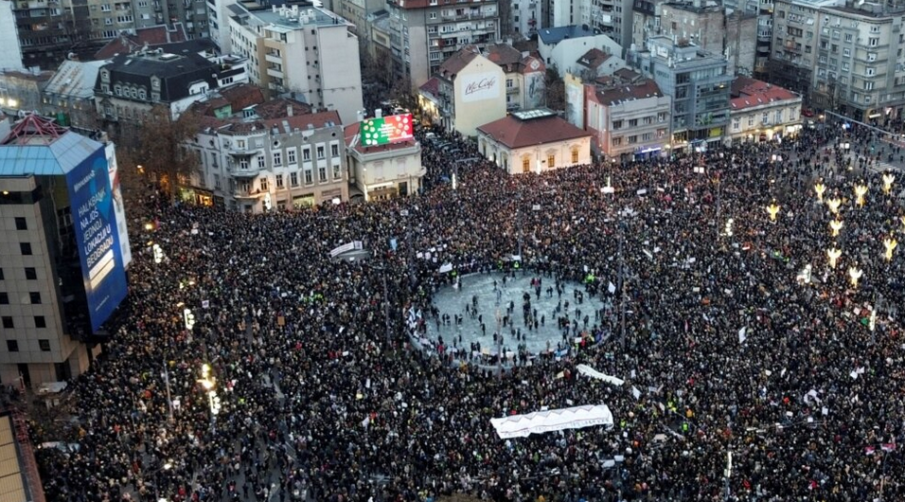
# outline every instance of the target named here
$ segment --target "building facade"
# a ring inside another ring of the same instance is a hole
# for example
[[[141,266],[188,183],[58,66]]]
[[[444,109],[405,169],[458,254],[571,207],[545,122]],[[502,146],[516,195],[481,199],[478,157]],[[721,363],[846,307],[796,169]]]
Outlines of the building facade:
[[[466,137],[475,136],[477,127],[481,125],[501,118],[506,115],[506,94],[504,89],[506,78],[502,68],[482,55],[477,47],[469,46],[459,51],[441,65],[436,76],[438,80],[438,92],[440,99],[440,124],[446,131],[455,131]]]
[[[555,67],[561,78],[567,73],[577,73],[582,70],[578,67],[578,62],[582,56],[592,49],[597,49],[620,58],[622,54],[622,47],[613,39],[597,30],[591,28],[586,25],[574,25],[540,30],[538,35],[538,51],[548,67]]]
[[[782,138],[796,137],[801,128],[801,111],[802,101],[801,97],[787,90],[762,81],[739,77],[733,83],[730,115],[731,119],[728,141],[733,143],[773,141]]]
[[[116,182],[115,149],[74,133],[44,118],[29,114],[13,126],[9,134],[0,141],[0,187],[3,206],[0,237],[0,315],[3,343],[0,353],[0,379],[5,385],[19,381],[29,386],[71,379],[87,371],[91,360],[101,351],[96,342],[107,340],[116,329],[113,313],[126,294],[125,268],[131,259],[123,207],[114,200],[120,190]],[[116,214],[106,210],[100,215],[101,227],[85,223],[98,216],[90,215],[96,197],[111,204]],[[96,246],[91,237],[99,236],[102,231],[111,238]]]
[[[16,15],[14,11],[14,2],[7,0],[0,0],[0,47],[4,47],[4,51],[0,55],[0,71],[13,70],[21,71],[25,69],[23,62],[21,46],[19,39],[18,30],[16,23]]]
[[[55,117],[58,124],[76,129],[86,133],[98,130],[100,126],[96,111],[94,90],[100,70],[107,62],[102,60],[85,62],[67,60],[62,63],[44,88],[41,110],[44,115]]]
[[[346,162],[349,168],[351,190],[362,196],[365,201],[385,200],[417,194],[421,190],[423,178],[426,174],[426,169],[421,163],[421,145],[414,139],[377,146],[365,146],[361,144],[359,132],[360,122],[345,127],[346,155]]]
[[[727,70],[729,74],[750,76],[754,74],[757,67],[763,68],[764,62],[758,62],[759,32],[757,15],[740,11],[737,11],[726,15],[725,42],[725,52],[729,63]]]
[[[701,49],[716,54],[724,54],[725,22],[725,11],[722,5],[712,1],[700,0],[694,0],[689,2],[668,2],[661,5],[661,29],[659,34],[677,40],[686,39]]]
[[[249,58],[251,81],[277,95],[294,91],[296,97],[316,108],[325,108],[338,111],[343,120],[354,122],[363,108],[359,44],[358,38],[350,30],[350,24],[330,11],[312,7],[300,9],[298,5],[265,8],[256,4],[237,4],[230,7],[231,15],[229,19],[233,53]]]
[[[20,111],[27,112],[41,109],[43,91],[54,74],[49,71],[28,72],[24,71],[5,71],[0,73],[0,110],[15,117]]]
[[[702,50],[690,43],[674,43],[670,37],[659,36],[648,40],[648,50],[641,55],[641,69],[644,75],[654,80],[662,92],[670,97],[672,102],[671,124],[672,136],[672,148],[681,150],[693,144],[697,148],[706,147],[707,143],[720,142],[726,135],[729,122],[730,85],[733,77],[727,73],[727,62],[725,58]]]
[[[571,26],[569,25],[587,26],[598,33],[607,35],[614,40],[622,47],[631,43],[633,17],[632,16],[632,0],[550,0],[551,4],[550,10],[552,17],[550,24],[545,25],[545,28]],[[616,55],[623,56],[622,52]]]
[[[541,59],[528,52],[521,52],[506,43],[498,43],[487,46],[482,52],[485,57],[500,67],[504,72],[506,95],[506,110],[533,109],[545,105],[545,81],[546,67]]]
[[[595,154],[603,159],[638,160],[659,155],[669,150],[671,141],[670,128],[671,101],[669,96],[663,94],[652,79],[638,79],[633,82],[614,82],[608,85],[585,84],[585,105],[586,129],[592,136],[592,149]]]
[[[538,173],[591,163],[591,139],[589,134],[555,115],[552,111],[545,109],[535,109],[515,112],[506,117],[478,127],[477,132],[479,153],[509,174]]]
[[[500,14],[498,0],[481,0],[465,3],[447,3],[436,0],[388,0],[386,8],[389,14],[391,53],[394,76],[407,83],[414,92],[439,70],[441,64],[458,50],[470,45],[481,48],[500,39]]]
[[[337,200],[346,201],[349,197],[349,190],[343,130],[338,111],[311,112],[306,104],[280,99],[276,105],[268,103],[233,109],[222,103],[198,117],[202,125],[196,140],[185,145],[199,157],[199,171],[193,175],[192,185],[196,191],[191,195],[198,202],[211,204],[250,213],[307,208]],[[271,111],[260,115],[266,107]]]
[[[544,28],[542,9],[543,0],[520,0],[512,3],[512,12],[511,27],[513,35],[520,35],[524,37],[529,38],[536,34],[538,30]]]

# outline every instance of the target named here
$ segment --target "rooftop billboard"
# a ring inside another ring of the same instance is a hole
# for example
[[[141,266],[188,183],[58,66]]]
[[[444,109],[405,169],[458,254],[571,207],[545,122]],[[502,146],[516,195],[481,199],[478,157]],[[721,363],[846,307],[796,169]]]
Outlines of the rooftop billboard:
[[[126,278],[113,191],[110,184],[107,158],[104,146],[100,147],[71,171],[66,176],[75,232],[91,323],[92,331],[96,332],[125,297],[127,292]]]
[[[368,119],[361,122],[360,130],[361,142],[362,146],[375,146],[409,140],[413,138],[412,114],[401,114],[384,117]]]

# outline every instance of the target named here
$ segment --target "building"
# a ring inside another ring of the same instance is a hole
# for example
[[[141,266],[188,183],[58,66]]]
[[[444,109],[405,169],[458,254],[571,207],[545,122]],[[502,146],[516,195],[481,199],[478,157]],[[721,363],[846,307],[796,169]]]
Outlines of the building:
[[[163,25],[140,28],[133,33],[125,31],[120,33],[116,38],[110,40],[94,54],[93,59],[98,60],[110,59],[118,55],[135,53],[143,50],[163,48],[165,52],[182,54],[184,49],[199,54],[216,52],[216,46],[210,39],[204,38],[190,39],[181,22],[171,25]]]
[[[772,45],[766,65],[767,78],[772,83],[802,95],[806,103],[810,103],[810,94],[813,87],[818,55],[819,34],[823,26],[824,18],[821,14],[821,8],[837,5],[844,5],[844,0],[775,0],[772,18],[772,31],[776,37],[771,37]]]
[[[363,105],[359,45],[358,38],[350,30],[350,24],[333,13],[319,8],[300,8],[296,5],[267,8],[253,3],[231,5],[229,20],[233,51],[250,59],[250,81],[276,94],[295,92],[295,97],[317,108],[325,108],[338,111],[342,119],[350,123],[356,121]]]
[[[505,75],[501,67],[480,54],[479,49],[475,46],[469,46],[460,50],[442,64],[437,73],[439,101],[439,123],[444,130],[457,132],[466,137],[475,136],[477,126],[502,118],[506,115],[506,95],[504,91]]]
[[[37,115],[28,115],[14,125],[9,135],[0,142],[0,187],[3,206],[0,263],[4,278],[0,284],[0,316],[5,350],[0,351],[0,379],[8,384],[21,377],[26,385],[68,380],[85,372],[100,349],[96,342],[106,340],[117,330],[115,310],[126,295],[126,267],[131,260],[125,215],[116,172],[115,149],[112,144],[105,145],[73,132]]]
[[[520,35],[526,38],[529,38],[536,34],[538,29],[546,27],[541,20],[543,19],[542,8],[543,0],[524,0],[526,1],[514,2],[510,5],[512,6],[511,29],[513,35]]]
[[[756,68],[760,68],[762,73],[766,58],[761,54],[762,61],[758,62],[758,44],[761,39],[758,23],[759,18],[756,14],[740,11],[736,11],[726,15],[725,20],[726,25],[725,30],[724,52],[728,60],[727,72],[732,75],[741,75],[750,76],[754,74]],[[769,43],[766,48],[769,50]]]
[[[626,47],[631,43],[632,29],[632,0],[550,0],[551,5],[550,10],[552,18],[549,23],[545,24],[543,28],[563,27],[575,25],[586,26],[597,33],[606,35],[613,39],[621,47]],[[617,55],[622,56],[622,52],[616,52]]]
[[[763,78],[766,74],[771,48],[771,41],[773,37],[773,16],[775,0],[749,0],[744,7],[744,12],[756,16],[757,22],[757,37],[754,39],[756,48],[754,70],[753,75],[757,78]]]
[[[561,77],[570,72],[575,74],[581,70],[577,66],[577,61],[591,49],[598,49],[605,53],[618,57],[622,56],[622,48],[618,43],[608,36],[603,34],[598,30],[589,28],[588,25],[574,25],[540,30],[538,34],[538,50],[547,67],[555,68]]]
[[[723,56],[703,51],[694,45],[684,41],[675,44],[670,37],[658,36],[648,40],[648,50],[641,55],[641,70],[644,75],[654,80],[662,92],[672,98],[671,127],[673,149],[682,150],[692,143],[697,148],[705,148],[707,143],[721,142],[728,132],[730,87],[733,77],[726,72],[728,63]]]
[[[386,8],[389,14],[392,64],[395,78],[407,83],[414,92],[439,70],[442,63],[460,49],[470,45],[480,49],[501,39],[499,0],[477,0],[465,3],[448,3],[435,0],[388,0]]]
[[[370,39],[369,35],[370,31],[369,21],[369,17],[386,8],[386,0],[333,0],[330,10],[334,12],[351,23],[352,30],[363,44],[365,49],[369,50]]]
[[[39,67],[46,70],[52,70],[72,52],[88,43],[91,31],[91,22],[89,18],[89,7],[87,2],[74,2],[70,0],[65,6],[57,2],[46,2],[39,0],[11,1],[17,29],[13,32],[18,34],[18,46],[21,50],[22,63],[26,68]],[[5,5],[6,0],[1,0]],[[8,34],[4,28],[4,34]]]
[[[194,105],[190,113],[195,114],[202,126],[196,140],[186,144],[199,158],[200,171],[192,176],[193,192],[183,196],[204,204],[211,204],[249,213],[305,208],[337,200],[346,201],[349,197],[349,180],[347,171],[343,128],[337,111],[312,112],[311,106],[284,98],[256,104],[261,95],[245,87]]]
[[[506,93],[506,110],[533,109],[545,105],[545,88],[546,66],[540,58],[532,53],[519,51],[507,43],[499,43],[486,46],[481,54],[500,67],[504,73]]]
[[[667,2],[660,5],[661,29],[659,35],[664,35],[675,40],[685,39],[692,43],[700,49],[719,55],[724,54],[725,22],[725,11],[721,4],[712,0],[694,0],[685,2]]]
[[[423,177],[427,174],[421,162],[421,145],[413,138],[381,145],[367,146],[362,144],[360,133],[361,123],[356,123],[345,127],[346,155],[346,163],[349,168],[351,189],[356,195],[360,194],[366,201],[384,200],[416,194],[421,190]]]
[[[591,135],[566,121],[548,109],[535,109],[515,112],[503,118],[480,126],[477,130],[479,153],[510,174],[525,173],[535,173],[539,174],[552,170],[591,163]]]
[[[905,102],[905,29],[903,17],[905,9],[900,9],[894,13],[883,9],[879,4],[865,3],[859,8],[849,7],[824,7],[820,9],[821,22],[816,41],[818,52],[816,70],[813,86],[812,100],[816,107],[832,110],[857,120],[879,124],[902,119]]]
[[[9,114],[15,116],[21,111],[29,112],[41,109],[43,90],[55,73],[48,71],[19,71],[12,70],[0,72],[0,110]]]
[[[730,112],[731,124],[728,136],[732,143],[771,141],[796,136],[801,128],[801,111],[802,101],[801,97],[787,90],[765,82],[739,76],[732,82],[731,91],[732,95]]]
[[[669,151],[671,141],[670,128],[671,101],[670,97],[662,93],[655,81],[638,77],[628,82],[618,77],[606,84],[590,83],[584,85],[585,128],[592,136],[592,148],[596,156],[606,159],[616,159],[624,161],[640,160]]]
[[[208,58],[191,52],[180,54],[168,53],[159,48],[132,54],[123,54],[115,57],[101,68],[94,89],[96,111],[101,121],[139,123],[154,106],[163,105],[169,109],[171,118],[175,119],[193,103],[200,100],[210,90],[248,81],[247,59],[233,56],[215,56]]]
[[[0,0],[0,47],[6,48],[0,55],[0,71],[13,70],[21,71],[25,69],[22,57],[22,52],[18,32],[14,10],[15,2],[8,0]]]
[[[584,80],[594,80],[599,77],[612,75],[617,71],[627,67],[625,61],[619,57],[612,54],[608,54],[597,48],[593,48],[581,56],[575,63],[575,65],[570,67],[570,72],[573,71]]]
[[[76,129],[87,133],[98,130],[100,126],[96,113],[94,89],[101,69],[108,62],[103,60],[85,62],[66,60],[60,66],[43,89],[42,105],[40,109],[45,116],[54,116],[58,124]]]

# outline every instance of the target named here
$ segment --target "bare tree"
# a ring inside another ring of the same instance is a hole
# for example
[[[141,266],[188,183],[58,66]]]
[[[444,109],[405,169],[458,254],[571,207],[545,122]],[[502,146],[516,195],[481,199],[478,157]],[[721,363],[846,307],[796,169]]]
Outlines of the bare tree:
[[[565,110],[566,106],[566,102],[565,87],[563,79],[559,77],[556,67],[552,66],[547,68],[545,78],[546,106],[553,110]]]

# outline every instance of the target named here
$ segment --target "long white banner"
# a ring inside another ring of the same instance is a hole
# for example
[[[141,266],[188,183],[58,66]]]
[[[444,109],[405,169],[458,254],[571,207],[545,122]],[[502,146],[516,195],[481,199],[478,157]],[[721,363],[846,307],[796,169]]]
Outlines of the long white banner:
[[[570,429],[576,429],[599,425],[610,427],[614,424],[613,416],[609,409],[606,405],[587,405],[532,413],[524,415],[517,415],[501,418],[490,419],[492,424],[501,439],[524,437],[534,434]]]
[[[618,378],[614,376],[607,375],[600,372],[587,365],[580,364],[575,367],[580,373],[593,378],[598,379],[616,386],[620,386],[624,384],[624,380]]]

